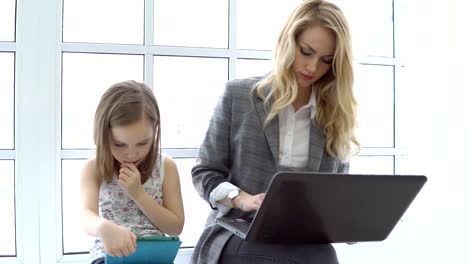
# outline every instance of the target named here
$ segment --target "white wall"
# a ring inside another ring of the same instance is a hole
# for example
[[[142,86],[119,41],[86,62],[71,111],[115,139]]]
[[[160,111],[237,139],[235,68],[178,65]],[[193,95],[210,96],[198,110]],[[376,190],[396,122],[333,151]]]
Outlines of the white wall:
[[[464,264],[468,263],[467,213],[468,189],[467,182],[468,170],[465,165],[468,161],[468,121],[467,112],[468,85],[467,49],[468,30],[466,30],[468,5],[464,0],[448,0],[441,1],[414,0],[412,1],[394,1],[404,9],[402,19],[396,22],[400,30],[397,37],[401,37],[405,69],[401,89],[403,108],[402,116],[403,124],[401,132],[407,147],[407,156],[400,172],[422,174],[427,175],[428,181],[399,224],[386,241],[377,243],[366,243],[354,245],[336,245],[341,264],[386,263],[412,264],[417,263],[437,263]]]

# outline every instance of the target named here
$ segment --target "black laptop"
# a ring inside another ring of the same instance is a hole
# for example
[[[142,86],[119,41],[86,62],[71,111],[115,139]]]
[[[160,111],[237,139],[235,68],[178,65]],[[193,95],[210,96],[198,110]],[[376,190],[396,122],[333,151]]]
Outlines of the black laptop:
[[[427,180],[427,176],[419,175],[381,175],[339,174],[300,172],[278,172],[273,177],[267,189],[263,203],[252,219],[246,219],[224,216],[216,219],[218,224],[244,239],[248,241],[257,241],[275,243],[345,243],[380,241],[385,240],[400,220]]]

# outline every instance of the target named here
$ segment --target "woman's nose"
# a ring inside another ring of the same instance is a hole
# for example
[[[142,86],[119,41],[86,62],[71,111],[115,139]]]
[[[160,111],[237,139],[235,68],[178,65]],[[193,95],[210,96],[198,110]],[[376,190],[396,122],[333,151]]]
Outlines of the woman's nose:
[[[314,58],[313,58],[309,60],[308,61],[306,65],[306,70],[310,73],[315,73],[317,71],[318,65],[318,59]]]

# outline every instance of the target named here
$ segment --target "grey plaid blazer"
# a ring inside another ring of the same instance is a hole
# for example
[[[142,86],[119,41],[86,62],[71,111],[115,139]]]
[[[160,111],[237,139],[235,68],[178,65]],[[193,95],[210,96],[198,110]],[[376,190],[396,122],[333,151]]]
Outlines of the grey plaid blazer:
[[[249,193],[254,194],[265,192],[272,176],[279,170],[293,170],[289,168],[279,168],[279,122],[277,117],[270,122],[264,129],[263,126],[266,115],[263,100],[251,91],[262,78],[258,77],[231,81],[226,84],[225,90],[216,107],[204,140],[199,151],[196,164],[192,170],[192,178],[194,186],[201,197],[208,201],[211,191],[223,182],[228,181]],[[223,248],[232,233],[214,224],[214,220],[220,212],[214,208],[209,215],[203,232],[195,248],[192,258],[192,263],[217,263]],[[300,170],[305,170],[325,172],[347,172],[349,167],[348,163],[342,162],[335,158],[330,157],[326,152],[324,146],[324,133],[312,123],[310,129],[309,158],[307,167]],[[247,214],[234,208],[228,213],[243,216]]]

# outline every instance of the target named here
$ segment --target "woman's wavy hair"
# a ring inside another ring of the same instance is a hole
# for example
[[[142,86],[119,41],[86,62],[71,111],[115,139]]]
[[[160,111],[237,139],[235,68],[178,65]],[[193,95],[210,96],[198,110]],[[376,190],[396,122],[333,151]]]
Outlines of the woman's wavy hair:
[[[324,131],[326,140],[326,151],[333,157],[337,156],[342,160],[348,160],[351,155],[359,151],[360,145],[355,135],[357,104],[353,94],[353,85],[354,81],[351,36],[347,20],[340,9],[335,5],[329,2],[321,0],[306,0],[291,13],[278,38],[276,45],[273,71],[257,84],[255,92],[265,101],[265,109],[270,108],[265,122],[265,126],[285,107],[290,104],[296,99],[298,91],[298,85],[293,68],[298,37],[307,29],[314,26],[320,26],[329,30],[333,33],[336,39],[336,45],[331,69],[317,81],[313,85],[316,90],[317,109],[315,119],[318,126]],[[356,148],[353,150],[353,143]]]
[[[145,118],[149,120],[152,125],[153,131],[153,138],[151,147],[149,152],[144,159],[138,166],[141,176],[141,182],[143,183],[150,177],[160,153],[160,142],[161,138],[160,125],[161,124],[159,108],[155,97],[151,89],[143,83],[130,80],[117,83],[108,88],[102,96],[95,113],[94,124],[94,140],[96,147],[96,164],[99,177],[107,182],[111,181],[114,174],[116,174],[119,168],[119,164],[112,155],[110,142],[111,132],[111,128],[118,126],[123,126],[132,124]]]

